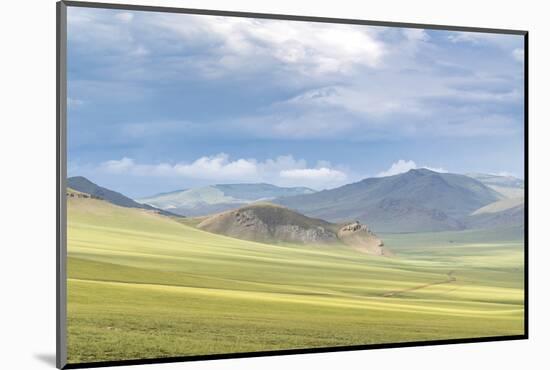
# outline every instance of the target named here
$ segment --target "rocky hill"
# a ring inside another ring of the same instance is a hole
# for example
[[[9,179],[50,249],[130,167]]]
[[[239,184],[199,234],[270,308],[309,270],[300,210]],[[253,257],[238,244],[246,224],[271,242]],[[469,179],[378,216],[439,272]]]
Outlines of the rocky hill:
[[[321,219],[311,218],[281,206],[264,203],[247,206],[206,217],[197,225],[199,229],[236,238],[266,243],[291,243],[317,245],[345,245],[362,252],[374,255],[389,256],[391,253],[385,249],[383,243],[366,225],[362,225],[358,222],[339,224],[330,223]]]

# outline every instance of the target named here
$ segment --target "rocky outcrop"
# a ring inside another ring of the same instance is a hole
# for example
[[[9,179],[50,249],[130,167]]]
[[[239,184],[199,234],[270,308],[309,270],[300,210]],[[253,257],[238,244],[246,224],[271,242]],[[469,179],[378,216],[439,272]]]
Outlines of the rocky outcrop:
[[[90,194],[85,193],[77,191],[73,189],[69,188],[67,188],[66,195],[69,198],[77,198],[90,199],[103,200],[103,198]]]
[[[367,225],[363,225],[358,221],[342,226],[338,231],[337,235],[340,241],[347,245],[348,245],[355,249],[369,254],[381,256],[390,256],[391,252],[385,247],[383,241],[379,238],[369,229]]]
[[[291,240],[299,243],[308,244],[324,244],[337,242],[337,238],[334,232],[328,230],[320,226],[306,229],[295,225],[280,225],[275,228],[273,235],[276,240]]]

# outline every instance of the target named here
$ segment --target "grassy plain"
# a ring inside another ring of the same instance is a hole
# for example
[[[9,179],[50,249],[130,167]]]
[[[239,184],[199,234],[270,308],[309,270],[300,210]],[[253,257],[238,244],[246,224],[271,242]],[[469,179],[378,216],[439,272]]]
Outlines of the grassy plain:
[[[117,207],[99,200],[69,198],[68,203],[68,345],[69,363],[306,348],[523,334],[523,242],[519,230],[477,231],[423,234],[382,235],[386,246],[397,255],[392,258],[368,256],[344,247],[307,247],[296,245],[270,245],[234,239],[205,232],[180,222],[142,210]]]

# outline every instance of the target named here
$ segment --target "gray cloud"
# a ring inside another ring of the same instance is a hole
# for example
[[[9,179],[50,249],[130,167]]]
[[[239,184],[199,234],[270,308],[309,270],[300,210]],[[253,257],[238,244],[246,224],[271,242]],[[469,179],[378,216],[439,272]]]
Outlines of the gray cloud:
[[[90,68],[89,79],[72,80],[69,85],[88,100],[108,98],[125,102],[142,100],[152,93],[149,84],[161,87],[196,80],[206,84],[217,83],[225,90],[238,89],[281,92],[277,96],[248,107],[249,113],[208,120],[204,125],[224,126],[241,134],[270,138],[320,138],[341,135],[353,136],[356,140],[388,136],[456,136],[511,135],[521,129],[522,85],[517,78],[517,62],[522,56],[517,37],[466,32],[446,32],[283,21],[154,13],[150,14],[70,8],[69,21],[71,45],[85,55],[92,53],[99,63]],[[490,63],[479,56],[479,51],[469,51],[468,47],[476,48],[487,45],[483,52],[491,56]],[[500,51],[509,57],[511,65],[495,57]],[[142,131],[146,129],[123,122],[127,130]],[[187,117],[172,117],[174,122],[191,120]],[[159,127],[169,130],[164,119]]]

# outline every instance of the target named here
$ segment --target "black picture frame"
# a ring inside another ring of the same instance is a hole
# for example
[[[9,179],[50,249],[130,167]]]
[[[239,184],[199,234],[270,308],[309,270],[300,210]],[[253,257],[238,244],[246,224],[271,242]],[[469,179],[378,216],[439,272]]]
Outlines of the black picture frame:
[[[56,125],[57,129],[56,142],[56,197],[57,203],[56,216],[56,366],[60,369],[69,369],[182,362],[272,356],[394,348],[502,341],[524,340],[529,338],[529,197],[529,121],[529,32],[525,30],[504,29],[428,24],[320,17],[199,9],[74,1],[59,1],[56,5],[56,36],[57,40],[56,87]],[[66,258],[67,254],[66,216],[67,138],[67,7],[76,7],[170,13],[252,18],[358,25],[424,29],[517,35],[523,36],[524,40],[524,193],[525,200],[524,221],[524,334],[520,335],[492,336],[475,338],[417,341],[408,342],[297,349],[219,354],[162,358],[149,358],[130,360],[92,362],[67,364],[67,284]]]

